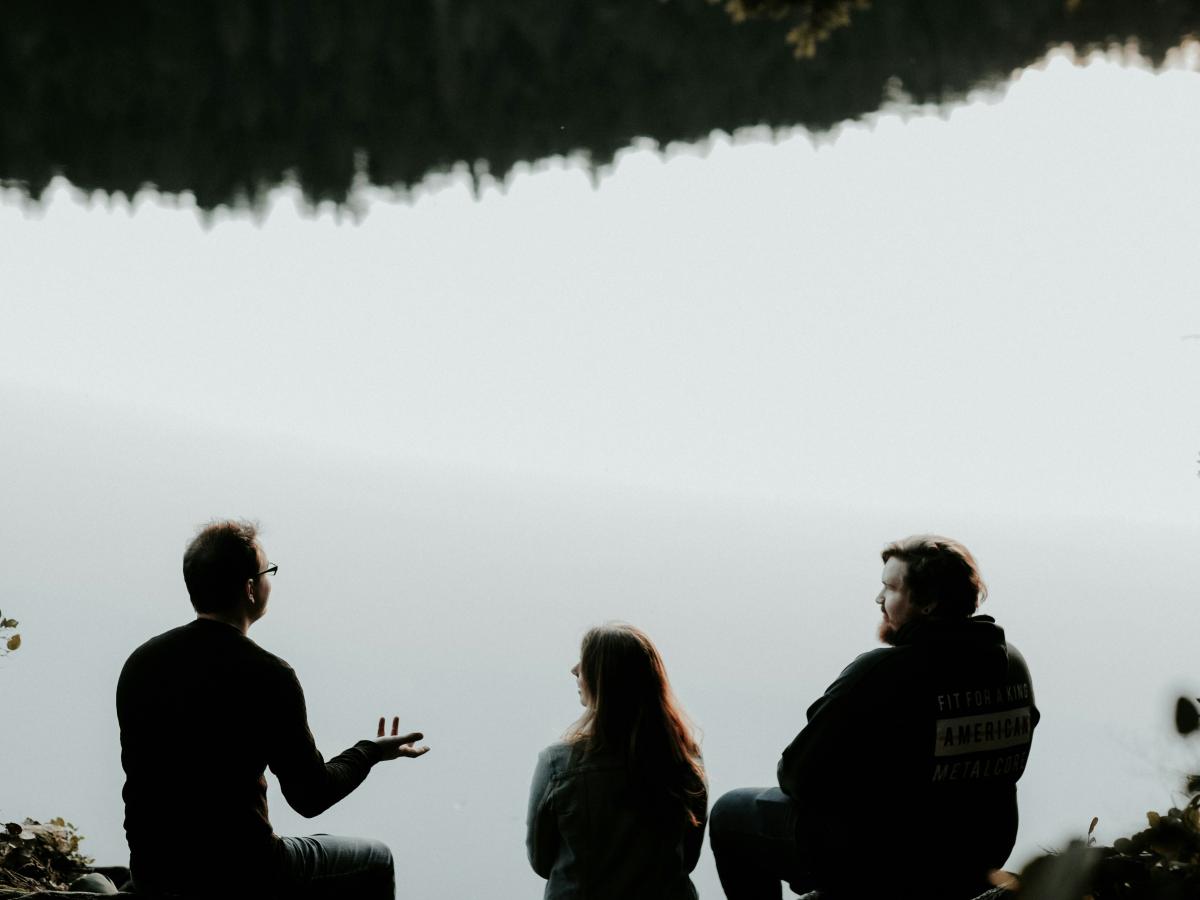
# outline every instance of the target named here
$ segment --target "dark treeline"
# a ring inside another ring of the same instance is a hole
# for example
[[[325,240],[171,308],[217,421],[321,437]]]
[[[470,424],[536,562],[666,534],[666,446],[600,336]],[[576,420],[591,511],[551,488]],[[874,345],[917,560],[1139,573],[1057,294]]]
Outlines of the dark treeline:
[[[701,0],[197,0],[186,3],[11,0],[0,9],[0,180],[36,197],[58,173],[82,189],[131,194],[146,186],[170,193],[192,191],[201,207],[260,202],[270,188],[294,176],[310,202],[346,200],[358,171],[376,185],[406,189],[461,162],[501,178],[517,163],[577,152],[602,165],[635,138],[689,142],[748,125],[805,126],[816,132],[876,110],[899,88],[917,102],[950,102],[976,86],[994,84],[1062,42],[1083,50],[1133,40],[1154,63],[1199,27],[1200,8],[1190,0],[888,0],[854,12],[852,23],[821,42],[813,59],[797,59],[784,38],[787,23],[754,20],[735,24],[720,6]]]

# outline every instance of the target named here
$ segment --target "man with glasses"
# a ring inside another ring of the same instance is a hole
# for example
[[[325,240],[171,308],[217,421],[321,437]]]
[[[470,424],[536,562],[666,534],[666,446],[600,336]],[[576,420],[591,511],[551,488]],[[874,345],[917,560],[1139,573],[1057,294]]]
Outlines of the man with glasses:
[[[326,763],[316,746],[307,722],[303,691],[290,665],[254,644],[246,632],[265,614],[278,566],[268,561],[251,523],[221,520],[202,528],[183,555],[183,575],[197,619],[151,639],[132,653],[122,671],[116,691],[126,783],[123,792],[132,875],[138,892],[153,896],[262,897],[276,896],[390,898],[394,896],[393,860],[389,849],[379,841],[323,835],[299,838],[275,836],[268,815],[264,770],[270,766],[289,805],[305,817],[317,816],[357,788],[377,761],[422,756],[429,748],[413,746],[422,733],[399,734],[397,717],[388,736],[381,718],[375,739],[362,740]]]

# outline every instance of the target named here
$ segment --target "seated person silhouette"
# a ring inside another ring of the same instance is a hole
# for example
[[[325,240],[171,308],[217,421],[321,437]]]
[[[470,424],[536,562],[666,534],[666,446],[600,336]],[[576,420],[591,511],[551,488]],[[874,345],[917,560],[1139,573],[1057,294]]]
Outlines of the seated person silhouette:
[[[707,807],[705,777],[698,745],[670,687],[662,660],[650,639],[640,630],[626,624],[611,624],[589,630],[583,638],[579,662],[571,671],[577,678],[579,697],[585,711],[560,743],[552,744],[540,753],[532,782],[527,820],[527,851],[533,869],[546,880],[545,899],[583,898],[602,900],[694,900],[697,895],[689,877],[702,847]]]
[[[379,841],[323,835],[281,838],[274,833],[268,815],[264,769],[271,768],[290,807],[308,818],[320,814],[359,786],[376,762],[423,755],[429,748],[414,746],[421,733],[399,735],[396,718],[387,737],[381,718],[375,739],[362,740],[326,763],[316,746],[307,722],[303,692],[291,666],[252,642],[246,631],[266,612],[277,567],[268,561],[252,524],[223,520],[204,527],[187,548],[183,561],[184,579],[197,619],[150,639],[132,653],[121,672],[116,697],[125,781],[123,792],[132,877],[138,893],[154,896],[354,898],[393,898],[393,862],[389,849]]]
[[[712,810],[710,838],[722,886],[728,900],[779,900],[783,880],[798,892],[819,888],[823,897],[852,898],[902,897],[970,899],[988,888],[987,873],[1005,864],[1017,832],[1016,783],[1024,770],[1038,716],[1026,662],[990,617],[973,615],[987,592],[974,558],[961,543],[934,535],[917,535],[884,547],[879,638],[889,646],[859,655],[807,710],[807,724],[783,753],[777,769],[778,787],[737,789],[722,796]]]

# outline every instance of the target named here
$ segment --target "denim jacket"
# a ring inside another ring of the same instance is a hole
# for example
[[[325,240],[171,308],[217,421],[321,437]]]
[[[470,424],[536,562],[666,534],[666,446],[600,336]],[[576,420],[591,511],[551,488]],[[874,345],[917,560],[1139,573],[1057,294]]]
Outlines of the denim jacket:
[[[696,900],[697,895],[688,875],[696,865],[701,850],[707,811],[706,796],[698,797],[693,810],[701,825],[688,827],[681,819],[666,821],[648,814],[636,801],[624,759],[609,754],[583,754],[565,743],[557,743],[540,752],[532,782],[527,819],[527,851],[532,868],[547,881],[544,900]]]

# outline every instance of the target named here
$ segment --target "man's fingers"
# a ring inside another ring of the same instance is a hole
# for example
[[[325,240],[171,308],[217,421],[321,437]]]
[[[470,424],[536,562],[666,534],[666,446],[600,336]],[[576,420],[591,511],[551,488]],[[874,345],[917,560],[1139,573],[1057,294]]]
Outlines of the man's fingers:
[[[393,752],[408,756],[420,755],[427,751],[428,747],[420,748],[418,753],[410,745],[424,738],[423,732],[413,732],[402,736],[399,732],[399,716],[392,716],[390,737],[386,732],[386,717],[380,717],[377,730],[377,737],[386,741],[387,746],[396,748]]]
[[[422,746],[420,747],[404,747],[401,751],[401,755],[411,758],[416,758],[428,752],[430,748],[427,746]]]

